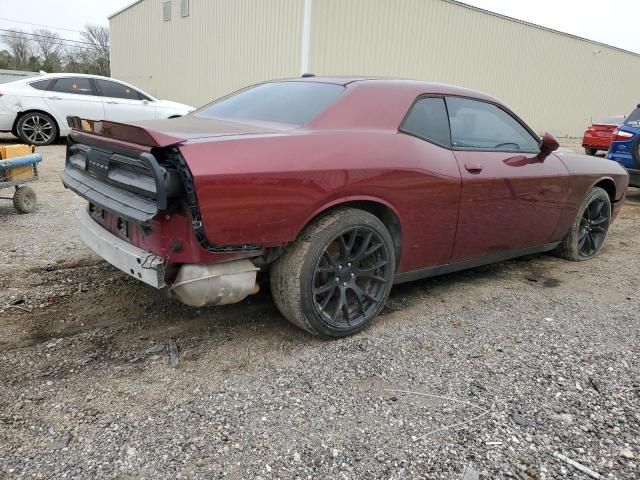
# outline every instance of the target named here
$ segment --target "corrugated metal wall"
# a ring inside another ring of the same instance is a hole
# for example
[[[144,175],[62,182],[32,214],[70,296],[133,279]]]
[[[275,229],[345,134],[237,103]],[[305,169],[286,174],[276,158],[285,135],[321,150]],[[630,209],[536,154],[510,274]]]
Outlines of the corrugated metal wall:
[[[442,0],[317,0],[313,2],[310,71],[326,74],[359,74],[416,78],[451,83],[487,92],[501,99],[540,132],[547,130],[560,135],[581,135],[589,122],[615,114],[628,114],[640,100],[640,56],[489,14]]]
[[[136,85],[155,96],[198,106],[247,85],[276,77],[298,75],[303,4],[298,0],[190,0],[189,17],[180,16],[180,0],[171,1],[172,20],[163,21],[163,0],[143,0],[110,19],[112,76]]]
[[[309,70],[320,75],[369,75],[403,77],[446,82],[485,91],[501,99],[540,132],[547,130],[559,135],[580,136],[589,122],[611,115],[628,113],[640,100],[637,80],[640,76],[640,56],[501,17],[444,0],[312,0]],[[145,0],[111,19],[112,39],[112,71],[114,76],[138,85],[153,94],[197,105],[246,85],[265,79],[299,74],[304,0],[191,0],[191,17],[179,18],[180,0],[173,0],[173,21],[162,21],[162,0]]]

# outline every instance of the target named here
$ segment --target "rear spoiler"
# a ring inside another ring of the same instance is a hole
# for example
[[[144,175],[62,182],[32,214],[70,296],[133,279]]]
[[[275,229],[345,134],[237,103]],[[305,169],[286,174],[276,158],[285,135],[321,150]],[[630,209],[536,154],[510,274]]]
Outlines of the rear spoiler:
[[[150,147],[154,147],[163,148],[183,143],[185,139],[168,135],[146,127],[133,124],[127,124],[109,121],[96,121],[87,119],[83,119],[77,116],[68,116],[67,121],[70,127],[75,130],[99,136]]]

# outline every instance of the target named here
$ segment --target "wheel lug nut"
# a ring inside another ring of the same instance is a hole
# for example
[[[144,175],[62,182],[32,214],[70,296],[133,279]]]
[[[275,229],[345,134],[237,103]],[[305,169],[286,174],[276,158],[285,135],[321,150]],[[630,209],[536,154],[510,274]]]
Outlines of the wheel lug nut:
[[[354,278],[356,276],[354,275],[356,274],[352,273],[350,274],[351,278]]]
[[[342,269],[342,265],[339,265],[338,268],[341,269]]]
[[[335,277],[335,282],[339,282],[339,278],[337,277]]]
[[[348,263],[347,266],[350,267],[351,267],[351,263]]]
[[[343,286],[347,287],[345,286],[347,286],[347,282],[343,282]]]

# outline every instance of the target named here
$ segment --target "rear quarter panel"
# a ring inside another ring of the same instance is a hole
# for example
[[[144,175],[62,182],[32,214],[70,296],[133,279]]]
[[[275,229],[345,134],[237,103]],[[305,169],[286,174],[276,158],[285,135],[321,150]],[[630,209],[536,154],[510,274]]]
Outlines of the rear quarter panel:
[[[185,144],[179,148],[188,164],[193,176],[206,234],[211,242],[219,244],[257,244],[268,247],[284,245],[294,240],[303,228],[318,214],[330,207],[354,200],[369,200],[384,204],[396,213],[402,226],[402,253],[398,271],[406,271],[446,263],[450,256],[456,227],[460,194],[460,172],[451,152],[405,134],[385,131],[324,131],[237,138]]]
[[[8,131],[12,128],[17,115],[21,112],[33,110],[39,110],[49,112],[43,99],[43,91],[35,89],[25,84],[20,83],[19,85],[5,84],[0,85],[0,93],[4,93],[0,99],[0,130],[4,130]]]

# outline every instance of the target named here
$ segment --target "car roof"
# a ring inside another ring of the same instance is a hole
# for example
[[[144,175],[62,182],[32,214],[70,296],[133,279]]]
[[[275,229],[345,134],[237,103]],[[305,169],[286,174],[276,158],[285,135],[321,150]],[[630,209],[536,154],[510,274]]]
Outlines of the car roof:
[[[43,79],[52,78],[76,77],[93,78],[112,80],[111,78],[98,75],[87,74],[73,73],[44,73],[37,76],[37,78]]]
[[[35,75],[2,84],[3,86],[20,85],[27,85],[34,82],[50,79],[51,80],[55,79],[72,77],[73,78],[87,78],[98,79],[116,82],[130,87],[135,89],[151,99],[158,99],[139,88],[116,78],[102,76],[98,75],[74,73],[43,73],[41,74]]]
[[[27,84],[36,81],[69,77],[78,78],[78,77],[85,78],[101,79],[108,80],[112,80],[121,83],[126,83],[114,78],[111,78],[97,75],[74,73],[40,73],[42,74],[33,75],[5,83],[4,85],[15,84]]]
[[[271,82],[305,82],[326,83],[352,87],[365,87],[368,85],[374,85],[396,89],[402,89],[414,92],[418,95],[423,94],[447,95],[468,97],[486,100],[495,103],[503,104],[499,100],[483,92],[475,90],[444,83],[428,81],[387,77],[345,76],[306,76],[308,77],[288,78],[277,80]]]

